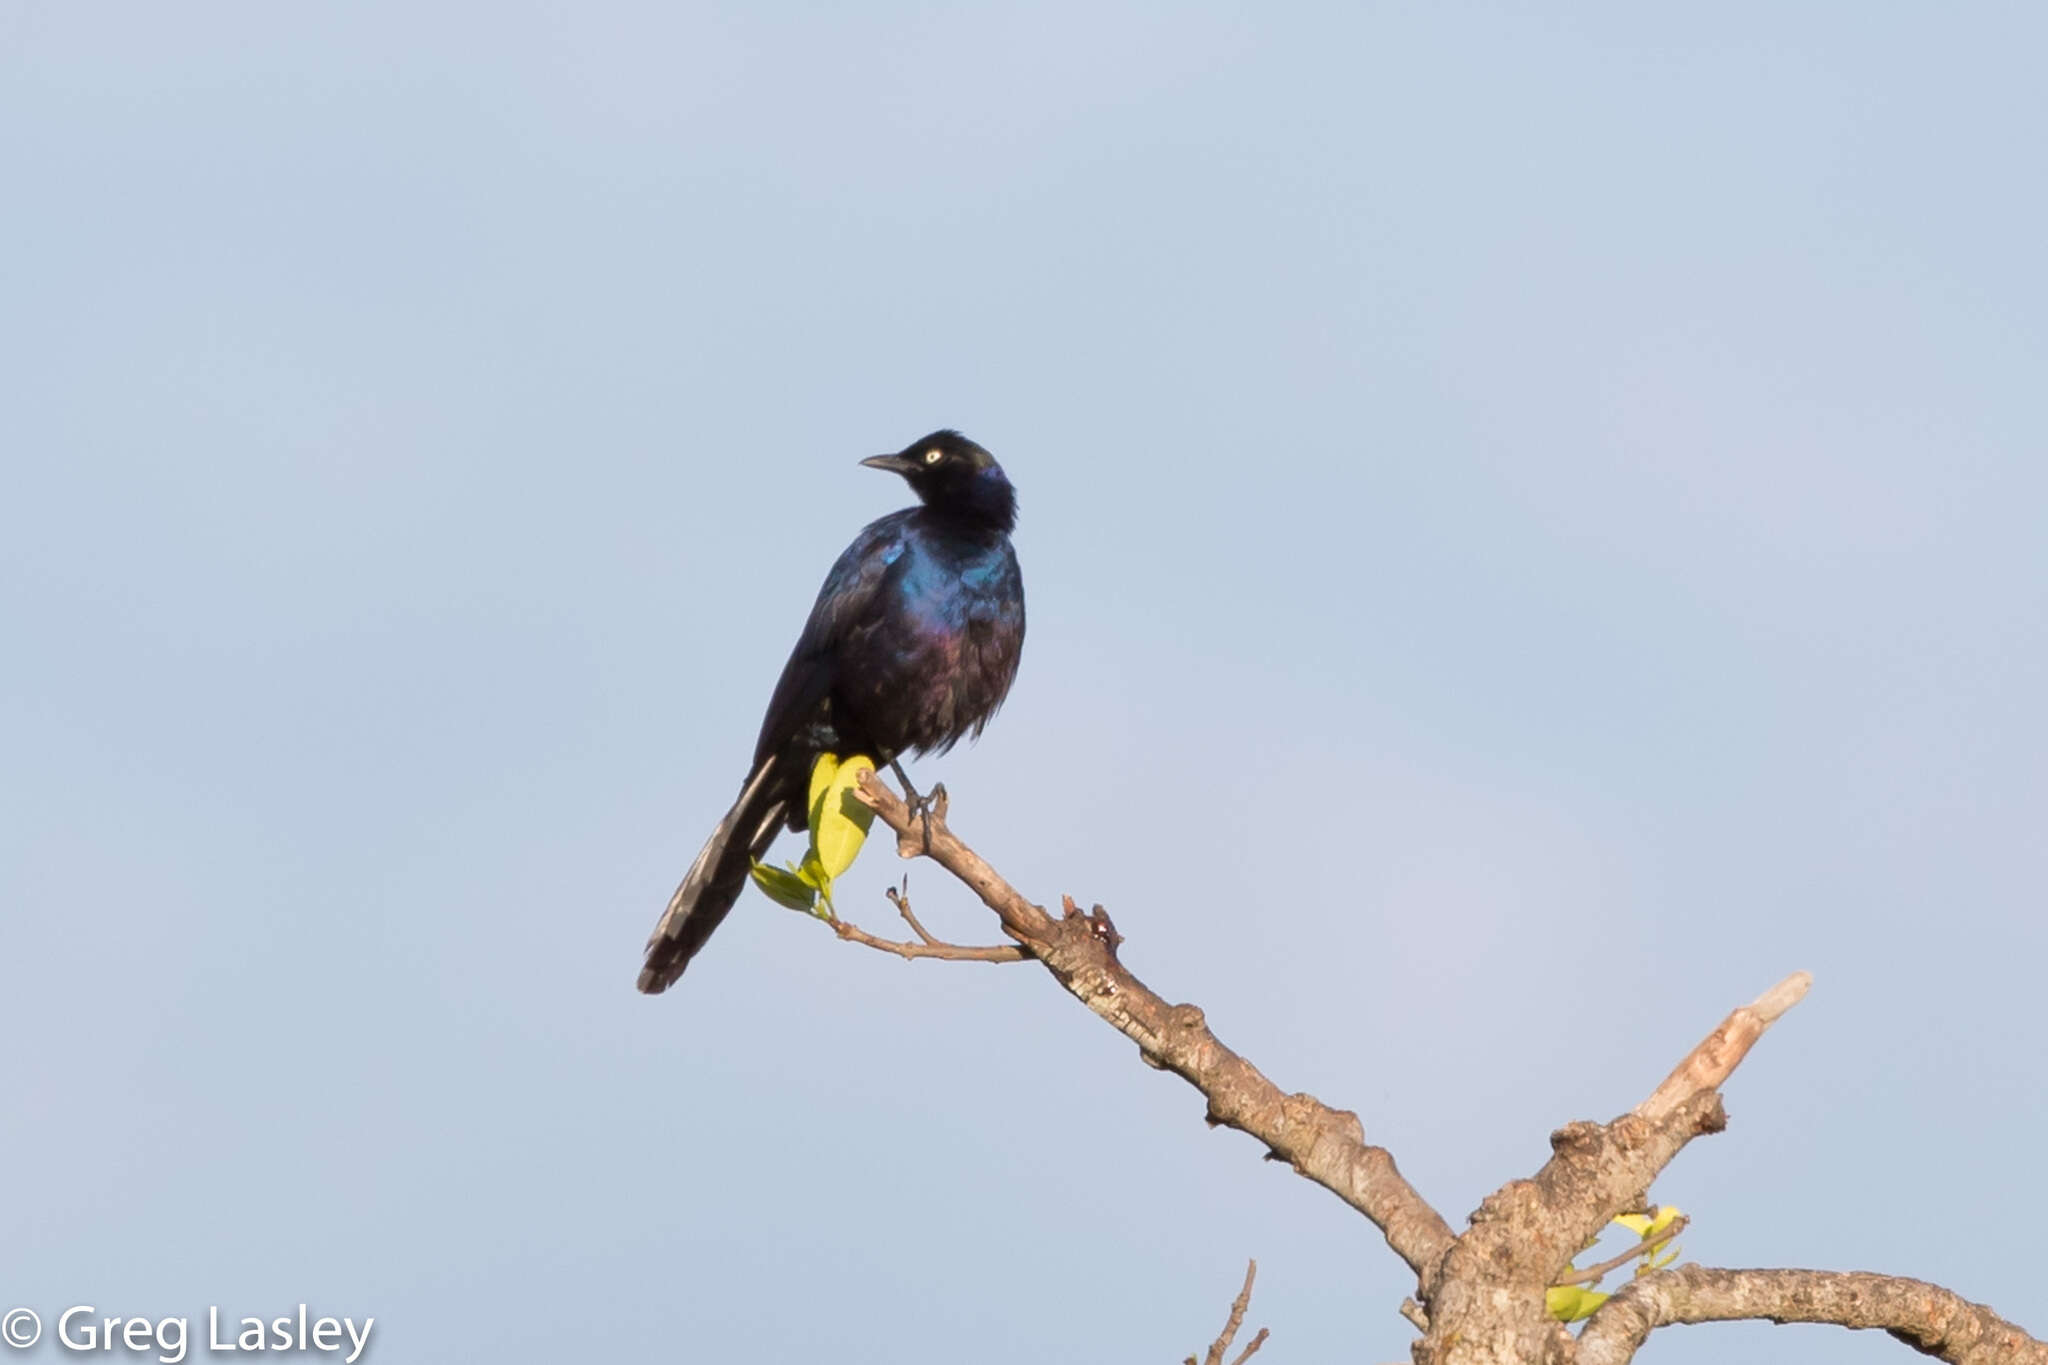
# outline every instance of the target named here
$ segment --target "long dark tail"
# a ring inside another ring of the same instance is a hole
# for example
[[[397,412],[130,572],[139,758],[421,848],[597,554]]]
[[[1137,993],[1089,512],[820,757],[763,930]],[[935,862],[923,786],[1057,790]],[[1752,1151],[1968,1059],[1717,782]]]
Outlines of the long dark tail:
[[[647,945],[645,963],[637,982],[640,992],[656,995],[671,986],[726,916],[748,883],[752,861],[763,855],[784,821],[789,800],[775,779],[778,758],[771,754],[751,773],[736,802],[714,830],[670,900]]]

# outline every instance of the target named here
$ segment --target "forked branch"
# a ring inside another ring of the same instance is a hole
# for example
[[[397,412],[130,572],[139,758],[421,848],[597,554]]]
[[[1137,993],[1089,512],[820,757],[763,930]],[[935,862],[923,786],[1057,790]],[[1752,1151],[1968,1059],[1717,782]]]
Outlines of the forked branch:
[[[1241,1327],[1250,1302],[1257,1266],[1254,1260],[1249,1262],[1243,1285],[1233,1303],[1224,1328],[1200,1361],[1193,1355],[1187,1356],[1183,1365],[1223,1365],[1225,1355]],[[1260,1349],[1269,1336],[1268,1330],[1261,1327],[1240,1353],[1231,1361],[1230,1365],[1241,1365]]]
[[[939,939],[929,933],[915,915],[906,893],[891,887],[886,895],[918,938],[916,942],[888,940],[876,936],[841,918],[834,917],[829,922],[837,935],[842,939],[911,960],[927,958],[947,961],[1012,962],[1027,960],[1030,955],[1016,944],[981,946],[956,945]]]
[[[1416,1350],[1418,1365],[1446,1365],[1472,1357],[1471,1342],[1483,1341],[1502,1346],[1501,1357],[1557,1362],[1572,1354],[1571,1339],[1544,1309],[1542,1292],[1563,1274],[1571,1256],[1619,1213],[1642,1206],[1652,1181],[1694,1136],[1722,1131],[1726,1122],[1718,1090],[1766,1027],[1804,994],[1809,977],[1799,972],[1731,1016],[1693,1050],[1641,1106],[1608,1124],[1572,1122],[1551,1135],[1552,1157],[1533,1178],[1512,1182],[1488,1197],[1473,1217],[1473,1224],[1444,1258],[1441,1279],[1429,1304],[1430,1329]]]

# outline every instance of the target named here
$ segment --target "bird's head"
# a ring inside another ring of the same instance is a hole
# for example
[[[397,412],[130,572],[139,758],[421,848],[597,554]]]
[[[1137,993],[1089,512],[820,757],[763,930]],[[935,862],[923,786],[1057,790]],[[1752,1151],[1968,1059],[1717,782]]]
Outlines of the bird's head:
[[[952,429],[942,429],[913,442],[899,452],[862,459],[863,466],[895,472],[903,476],[926,507],[1007,532],[1014,527],[1016,512],[1015,490],[989,451]]]

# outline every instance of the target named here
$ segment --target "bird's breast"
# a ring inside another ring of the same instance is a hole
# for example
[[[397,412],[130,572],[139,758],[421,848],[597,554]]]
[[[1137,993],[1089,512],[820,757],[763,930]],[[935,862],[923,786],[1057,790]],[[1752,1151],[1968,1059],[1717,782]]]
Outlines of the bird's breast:
[[[847,659],[840,687],[841,703],[878,746],[894,752],[942,750],[981,728],[1001,703],[1015,677],[1023,636],[1023,602],[1014,556],[1004,542],[992,548],[911,545],[877,626]]]

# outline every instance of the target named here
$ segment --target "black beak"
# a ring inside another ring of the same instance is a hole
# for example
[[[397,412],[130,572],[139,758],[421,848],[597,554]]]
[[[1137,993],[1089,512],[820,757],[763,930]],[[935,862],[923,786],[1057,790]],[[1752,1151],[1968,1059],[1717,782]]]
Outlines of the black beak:
[[[862,466],[891,472],[906,476],[920,467],[916,461],[899,454],[886,454],[868,457],[859,462]]]

